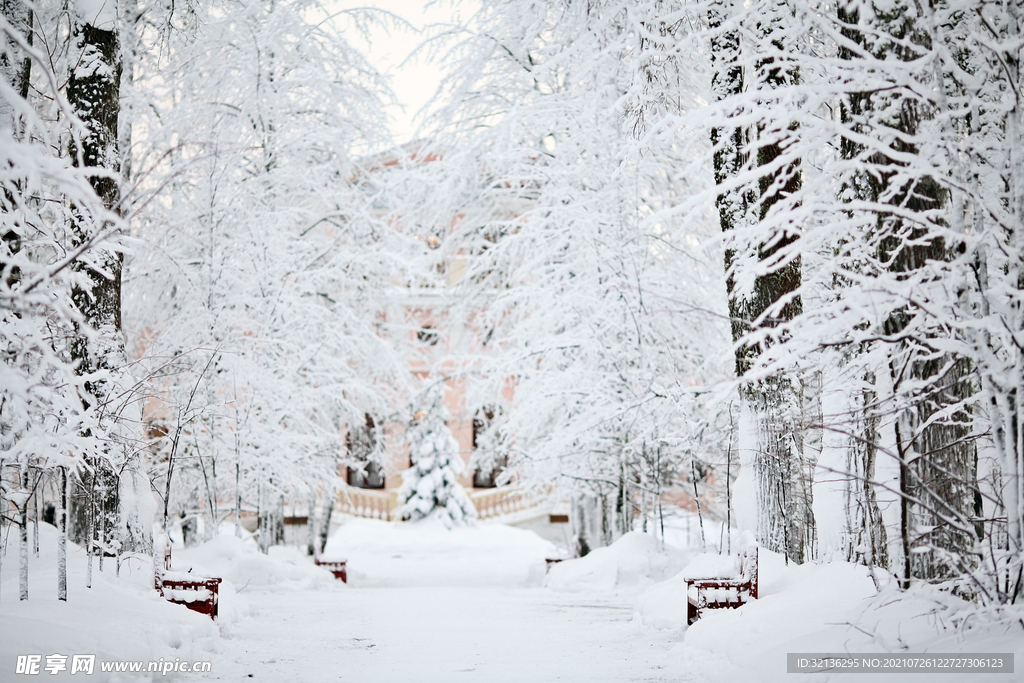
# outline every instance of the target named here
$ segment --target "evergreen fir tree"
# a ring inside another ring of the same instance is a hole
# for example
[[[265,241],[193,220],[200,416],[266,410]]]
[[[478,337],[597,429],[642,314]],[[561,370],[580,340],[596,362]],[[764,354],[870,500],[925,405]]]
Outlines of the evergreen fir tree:
[[[444,405],[444,385],[438,384],[427,390],[422,404],[423,408],[417,413],[408,433],[412,466],[402,473],[403,483],[398,493],[402,504],[395,512],[397,518],[404,520],[415,520],[433,517],[439,519],[448,526],[475,520],[476,510],[457,479],[465,467],[459,454],[459,445],[446,424],[447,411]]]

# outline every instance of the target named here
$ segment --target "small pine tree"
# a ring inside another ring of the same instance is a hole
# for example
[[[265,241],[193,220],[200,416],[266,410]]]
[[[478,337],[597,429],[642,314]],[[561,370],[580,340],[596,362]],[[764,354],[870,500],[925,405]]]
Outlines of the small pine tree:
[[[416,520],[432,517],[438,518],[447,526],[475,520],[477,511],[457,479],[465,467],[459,454],[459,446],[445,422],[447,414],[443,399],[443,383],[427,390],[423,403],[424,407],[417,413],[408,433],[412,466],[402,473],[403,483],[398,493],[402,504],[395,512],[397,518],[404,520]]]

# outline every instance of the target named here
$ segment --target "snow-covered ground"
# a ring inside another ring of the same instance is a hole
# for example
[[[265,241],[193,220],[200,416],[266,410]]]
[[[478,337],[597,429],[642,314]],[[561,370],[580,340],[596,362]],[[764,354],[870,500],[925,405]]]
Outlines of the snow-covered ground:
[[[660,681],[664,657],[677,639],[673,634],[643,631],[633,620],[632,601],[621,596],[559,594],[537,588],[427,586],[356,588],[333,594],[269,595],[262,597],[254,615],[223,643],[223,653],[215,659],[210,680],[241,681],[252,675],[254,681],[350,681],[356,683],[414,683],[554,681]]]
[[[99,660],[209,660],[210,674],[121,674],[97,672],[87,680],[220,680],[397,682],[606,681],[805,681],[889,681],[885,674],[786,674],[787,652],[1015,652],[1018,666],[1024,661],[1024,631],[1018,623],[980,627],[959,621],[949,596],[905,595],[889,588],[878,594],[866,569],[841,562],[787,566],[778,555],[761,550],[760,599],[739,610],[712,611],[690,629],[685,627],[685,587],[680,571],[696,553],[663,546],[651,536],[634,532],[583,559],[561,562],[545,575],[544,558],[557,550],[531,532],[492,523],[450,530],[432,522],[399,524],[350,519],[331,537],[324,557],[348,559],[350,584],[342,584],[294,548],[272,548],[269,557],[259,553],[252,542],[225,535],[196,548],[174,551],[175,570],[223,577],[220,619],[216,622],[160,599],[150,586],[151,566],[140,559],[122,567],[122,578],[114,578],[110,561],[89,590],[84,588],[84,558],[77,548],[70,553],[69,603],[56,603],[51,556],[33,560],[31,601],[17,603],[16,552],[4,558],[0,598],[0,681],[28,680],[14,674],[17,654],[96,653]],[[1019,674],[942,674],[944,682],[1024,680]],[[930,682],[934,675],[898,675],[902,683]],[[53,529],[45,526],[42,547],[53,547]],[[66,671],[46,679],[74,680]]]
[[[0,569],[0,682],[42,678],[53,680],[124,681],[144,680],[137,676],[106,674],[99,670],[99,662],[121,660],[144,661],[205,660],[219,647],[221,630],[209,618],[163,600],[153,588],[153,570],[150,558],[130,559],[121,565],[120,577],[115,576],[116,567],[111,558],[106,558],[103,573],[94,563],[93,588],[86,588],[86,560],[84,551],[73,544],[68,545],[67,603],[57,601],[56,551],[57,533],[52,526],[40,524],[40,557],[30,557],[29,601],[18,601],[18,547],[15,537],[9,538]],[[41,668],[38,676],[16,675],[17,655],[43,655],[42,666],[46,664],[46,655],[68,655],[67,670],[50,674]],[[70,674],[74,654],[96,654],[94,675]],[[230,613],[234,604],[229,596],[226,607]]]
[[[413,523],[398,524],[351,517],[330,538],[324,550],[323,559],[347,559],[349,584],[353,587],[388,586],[494,586],[511,587],[540,586],[544,579],[546,557],[559,557],[559,549],[533,532],[504,525],[483,523],[448,529],[439,520],[428,519]]]

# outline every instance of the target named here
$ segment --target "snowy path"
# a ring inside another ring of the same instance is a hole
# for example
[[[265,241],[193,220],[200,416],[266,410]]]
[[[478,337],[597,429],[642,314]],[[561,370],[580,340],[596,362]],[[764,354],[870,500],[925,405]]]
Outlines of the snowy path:
[[[213,670],[207,680],[322,681],[438,683],[444,682],[493,683],[520,681],[686,681],[661,669],[663,656],[679,639],[641,628],[632,619],[633,599],[558,593],[541,589],[433,587],[395,587],[391,588],[352,588],[335,592],[305,591],[252,596],[255,614],[232,626],[222,643],[223,651],[213,657]]]

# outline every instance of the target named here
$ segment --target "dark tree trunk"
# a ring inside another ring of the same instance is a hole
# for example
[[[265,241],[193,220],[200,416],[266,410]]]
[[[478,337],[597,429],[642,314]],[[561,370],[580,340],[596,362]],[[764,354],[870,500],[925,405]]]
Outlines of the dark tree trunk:
[[[864,376],[864,392],[851,398],[851,436],[848,442],[848,468],[851,478],[846,484],[847,520],[846,553],[848,560],[891,569],[888,536],[880,508],[875,484],[879,421],[877,405],[878,394],[873,390],[876,378],[874,373],[869,371]],[[837,15],[843,36],[854,44],[862,45],[864,41],[858,26],[858,6],[856,2],[838,5]],[[844,126],[856,129],[862,128],[855,123],[864,113],[865,94],[849,93],[840,105],[840,117]],[[870,201],[870,178],[865,174],[857,174],[844,184],[842,195]],[[863,147],[844,135],[840,141],[840,153],[843,159],[852,160],[863,152]],[[843,44],[839,52],[840,58],[846,60],[856,59],[857,55]],[[848,351],[851,360],[868,349],[856,348]],[[840,281],[839,288],[846,284]]]
[[[57,513],[58,529],[57,590],[58,600],[66,602],[67,598],[66,545],[68,528],[68,479],[66,467],[59,467],[59,497],[60,507]]]
[[[756,424],[753,465],[757,488],[758,540],[767,549],[785,553],[788,559],[798,562],[808,559],[815,535],[807,468],[803,453],[802,390],[799,380],[780,375],[746,383],[740,396]],[[800,189],[801,179],[796,159],[758,178],[748,150],[756,147],[756,168],[774,163],[784,151],[781,142],[775,138],[758,144],[751,136],[763,137],[765,128],[722,127],[711,130],[715,179],[718,186],[729,186],[718,195],[716,203],[723,233],[764,221],[777,203]],[[742,342],[756,329],[775,328],[795,318],[802,310],[801,297],[793,295],[801,285],[801,263],[799,257],[754,279],[753,291],[740,291],[735,280],[740,262],[768,262],[795,243],[796,233],[774,235],[759,244],[733,245],[725,253],[726,282],[738,378],[748,374],[763,351],[762,345]],[[739,58],[742,47],[739,32],[722,29],[732,8],[723,3],[715,3],[708,16],[712,31],[713,95],[719,103],[743,93],[745,77]],[[765,85],[772,89],[786,87],[798,78],[790,66],[767,59],[758,64],[759,72],[765,74]],[[780,17],[770,17],[760,26],[763,40],[778,42],[779,37],[771,35]],[[757,180],[734,185],[743,175]]]
[[[73,164],[98,171],[89,177],[89,182],[106,209],[115,213],[120,212],[118,129],[121,63],[116,27],[97,27],[80,17],[75,25],[73,38],[77,55],[67,86],[67,99],[86,129],[71,141],[69,151]],[[111,249],[93,249],[92,256],[98,263],[76,262],[76,269],[86,275],[89,285],[73,289],[72,298],[90,332],[80,331],[72,345],[71,351],[79,374],[86,376],[120,367],[125,357],[121,331],[121,287],[122,255]],[[89,460],[91,484],[88,490],[97,492],[98,500],[86,500],[85,486],[75,486],[71,497],[70,536],[76,543],[82,543],[89,531],[80,523],[95,504],[96,514],[104,518],[98,527],[109,531],[119,528],[117,503],[118,477],[111,464],[111,457],[96,457]],[[74,247],[101,241],[111,226],[104,218],[86,213],[82,207],[75,207]],[[105,419],[110,408],[109,383],[103,379],[88,379],[85,384],[87,402],[99,419]],[[101,547],[108,547],[112,539],[102,538]]]
[[[28,518],[29,468],[27,458],[23,457],[19,473],[20,493],[21,497],[17,508],[19,532],[19,600],[28,600],[29,594],[28,580],[29,576]]]
[[[322,515],[319,538],[319,554],[323,553],[329,536],[330,530],[331,519],[335,502],[335,495],[333,491],[329,490],[325,492],[324,505],[322,511]]]
[[[938,420],[937,415],[959,405],[974,392],[969,361],[946,353],[936,353],[929,338],[902,338],[924,312],[907,303],[889,314],[882,327],[885,336],[899,340],[888,344],[889,370],[897,398],[903,385],[912,384],[915,388],[898,400],[897,451],[900,459],[901,519],[901,566],[889,566],[908,582],[910,578],[941,579],[961,574],[973,543],[972,534],[964,528],[973,513],[977,474],[975,446],[970,438],[970,417],[962,407]],[[851,177],[845,185],[844,195],[880,205],[901,206],[923,216],[912,223],[880,206],[867,226],[864,242],[875,245],[874,260],[900,282],[919,277],[930,262],[950,260],[957,249],[950,247],[925,215],[948,204],[947,192],[933,177],[897,174],[907,166],[897,159],[919,154],[917,147],[908,140],[919,134],[921,123],[931,115],[920,101],[896,90],[884,92],[848,92],[841,108],[842,123],[861,136],[878,139],[882,133],[893,141],[870,150],[844,136],[840,150],[845,159],[859,159],[874,168]],[[931,46],[931,37],[916,26],[908,7],[898,7],[863,18],[852,4],[837,9],[844,36],[878,58],[894,53],[902,61],[918,60]],[[876,507],[869,487],[864,486],[865,524],[872,524]],[[858,470],[870,476],[875,452],[869,445]],[[873,40],[865,39],[864,22],[871,22]],[[840,54],[845,60],[858,57],[846,49]],[[870,427],[874,418],[865,414],[864,423]],[[864,434],[865,441],[873,444],[874,434]],[[959,522],[950,526],[948,518]]]

